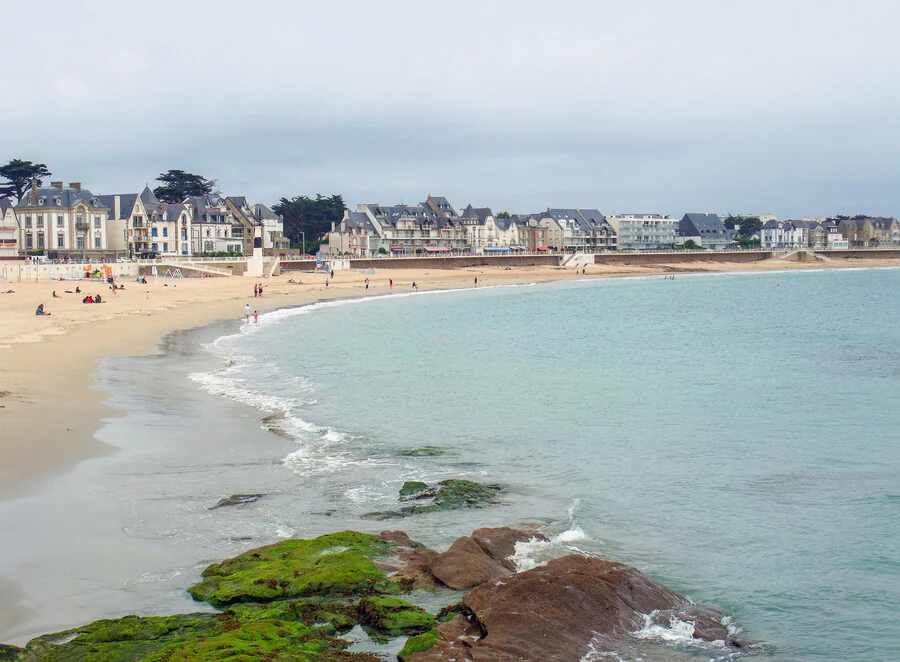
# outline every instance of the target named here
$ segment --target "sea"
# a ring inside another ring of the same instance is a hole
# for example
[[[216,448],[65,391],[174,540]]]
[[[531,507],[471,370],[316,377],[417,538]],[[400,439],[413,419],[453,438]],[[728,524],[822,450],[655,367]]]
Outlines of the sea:
[[[900,267],[589,279],[507,286],[484,285],[456,291],[414,292],[332,301],[266,313],[253,325],[237,320],[168,335],[155,355],[103,361],[95,378],[118,411],[97,434],[116,451],[83,463],[29,495],[0,504],[0,576],[20,615],[0,632],[0,641],[22,644],[34,635],[126,613],[157,614],[204,610],[184,593],[206,565],[265,543],[347,529],[402,529],[426,545],[445,550],[454,539],[482,526],[535,525],[550,541],[519,546],[515,559],[522,570],[573,551],[627,563],[699,603],[723,608],[736,635],[755,645],[740,651],[692,640],[687,624],[641,627],[620,651],[585,649],[583,660],[659,661],[760,660],[829,662],[897,660],[900,629]],[[363,515],[397,507],[397,490],[407,480],[433,481],[456,476],[502,486],[498,505],[376,522]],[[263,494],[254,504],[210,509],[231,494]],[[427,445],[438,455],[408,454]]]

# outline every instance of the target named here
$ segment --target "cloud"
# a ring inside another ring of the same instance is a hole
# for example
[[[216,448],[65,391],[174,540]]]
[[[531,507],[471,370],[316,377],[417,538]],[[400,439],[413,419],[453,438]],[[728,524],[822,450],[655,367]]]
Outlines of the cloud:
[[[88,181],[98,190],[135,190],[167,168],[179,167],[217,178],[223,188],[270,202],[285,194],[342,192],[348,202],[413,200],[430,193],[520,211],[551,205],[592,206],[607,211],[770,211],[785,216],[832,213],[858,203],[875,213],[900,213],[897,175],[900,150],[900,58],[895,57],[893,28],[900,18],[898,3],[870,0],[851,3],[763,0],[753,3],[633,1],[462,1],[441,5],[409,1],[293,3],[259,0],[250,5],[233,0],[155,3],[153,9],[104,0],[83,4],[78,20],[92,38],[71,40],[72,21],[61,19],[71,5],[51,0],[41,15],[42,47],[34,49],[31,12],[22,5],[10,8],[7,50],[14,62],[0,73],[0,86],[11,103],[0,104],[0,123],[17,128],[4,137],[8,155],[46,162],[60,177]]]

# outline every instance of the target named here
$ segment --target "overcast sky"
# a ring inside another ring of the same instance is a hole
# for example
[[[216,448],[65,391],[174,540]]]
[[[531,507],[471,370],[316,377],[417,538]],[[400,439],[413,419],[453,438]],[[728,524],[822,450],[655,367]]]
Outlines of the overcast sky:
[[[15,157],[47,164],[55,178],[81,182],[96,193],[136,192],[166,169],[179,168],[217,179],[222,191],[271,204],[284,195],[342,193],[347,203],[419,203],[428,193],[447,196],[452,202],[528,213],[549,207],[597,207],[603,212],[662,212],[777,213],[781,218],[852,213],[900,215],[900,3],[895,0],[760,0],[738,3],[724,0],[464,1],[452,2],[245,0],[127,2],[100,0],[46,0],[40,3],[5,3],[0,45],[6,65],[0,71],[0,163]]]

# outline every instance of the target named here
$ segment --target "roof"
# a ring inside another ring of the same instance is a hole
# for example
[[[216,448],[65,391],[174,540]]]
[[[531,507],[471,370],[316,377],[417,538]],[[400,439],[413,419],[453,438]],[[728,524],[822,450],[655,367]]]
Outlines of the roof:
[[[487,207],[483,208],[474,208],[470,203],[462,214],[462,218],[477,218],[481,224],[484,224],[489,216],[493,216],[491,209]]]
[[[252,206],[253,215],[259,220],[277,220],[280,218],[269,208],[263,204],[256,204]]]
[[[145,186],[145,189],[141,192],[140,197],[141,201],[146,205],[151,204],[158,204],[159,202],[152,190],[147,186]]]
[[[128,219],[131,215],[136,201],[139,196],[134,192],[129,194],[121,194],[101,195],[98,198],[102,206],[107,207],[109,211],[109,217],[114,220]],[[117,219],[115,217],[115,198],[118,196],[120,200],[120,211]]]
[[[679,232],[684,236],[716,235],[729,236],[729,232],[717,214],[709,213],[686,213],[679,223]]]
[[[12,208],[13,204],[7,196],[2,196],[4,197],[0,197],[0,216],[5,215],[6,211]]]
[[[103,206],[97,197],[90,191],[86,189],[77,190],[72,188],[64,188],[61,190],[54,187],[38,188],[37,193],[39,198],[44,198],[43,205],[39,204],[35,206],[31,204],[31,190],[29,189],[22,197],[15,206],[16,208],[41,207],[73,207],[77,202],[82,202],[90,206],[94,206],[94,200],[97,200],[97,206]],[[60,204],[56,205],[55,198],[60,197]]]

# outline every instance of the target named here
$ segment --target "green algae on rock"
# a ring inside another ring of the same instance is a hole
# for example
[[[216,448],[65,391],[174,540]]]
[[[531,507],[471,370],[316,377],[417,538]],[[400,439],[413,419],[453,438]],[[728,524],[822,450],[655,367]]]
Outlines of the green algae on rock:
[[[410,662],[414,654],[427,651],[433,647],[437,640],[436,634],[432,629],[426,632],[408,639],[401,650],[397,654],[398,659],[402,662]]]
[[[417,448],[409,449],[402,452],[401,455],[411,457],[432,457],[445,455],[446,451],[442,448],[438,446],[424,446]]]
[[[255,549],[207,568],[203,573],[204,580],[191,587],[188,591],[195,600],[204,601],[219,607],[241,602],[263,602],[314,595],[331,596],[362,594],[372,591],[376,583],[387,576],[376,566],[375,560],[389,553],[393,543],[381,541],[378,536],[351,531],[344,531],[309,540],[294,539]]]
[[[25,649],[10,645],[0,644],[0,662],[13,662],[18,659],[20,655],[24,653]]]
[[[393,597],[367,597],[360,602],[359,608],[362,619],[365,624],[390,636],[397,636],[403,634],[418,634],[430,629],[435,624],[435,617],[423,609],[399,598]]]
[[[418,503],[401,507],[397,510],[365,513],[362,518],[380,520],[407,517],[413,515],[439,511],[467,508],[482,508],[496,503],[496,494],[501,488],[496,485],[486,485],[473,481],[462,479],[447,479],[431,485],[420,481],[407,481],[400,487],[399,498],[401,502],[415,501]]]

